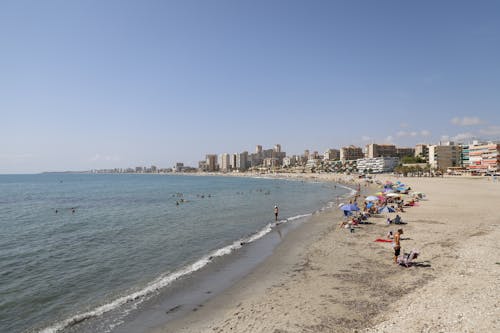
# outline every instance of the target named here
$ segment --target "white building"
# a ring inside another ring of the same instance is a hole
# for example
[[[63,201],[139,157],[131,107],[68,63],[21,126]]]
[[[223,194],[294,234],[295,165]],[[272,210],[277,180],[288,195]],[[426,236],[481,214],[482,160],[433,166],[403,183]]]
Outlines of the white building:
[[[399,162],[399,157],[377,157],[375,158],[367,158],[357,159],[357,167],[358,171],[362,173],[366,171],[372,173],[381,173],[392,172]]]
[[[225,172],[229,171],[230,169],[230,154],[226,153],[220,155],[220,171]]]

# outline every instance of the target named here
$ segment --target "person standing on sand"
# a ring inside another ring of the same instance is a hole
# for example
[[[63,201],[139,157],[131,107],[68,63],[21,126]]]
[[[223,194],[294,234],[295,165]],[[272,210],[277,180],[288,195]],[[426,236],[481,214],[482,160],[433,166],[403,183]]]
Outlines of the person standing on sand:
[[[278,208],[277,204],[275,204],[274,209],[275,221],[278,221],[279,208]]]
[[[398,229],[396,233],[394,235],[394,242],[393,240],[394,248],[394,263],[397,263],[397,259],[400,254],[401,247],[400,242],[400,237],[403,233],[403,229]]]

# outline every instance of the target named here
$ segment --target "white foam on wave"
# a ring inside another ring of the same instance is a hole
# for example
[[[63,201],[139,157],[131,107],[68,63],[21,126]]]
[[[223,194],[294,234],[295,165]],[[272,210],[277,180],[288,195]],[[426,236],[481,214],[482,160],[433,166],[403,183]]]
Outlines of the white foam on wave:
[[[337,184],[338,187],[341,187],[350,191],[349,194],[347,194],[344,196],[345,198],[350,197],[355,195],[357,191],[354,189],[348,186],[346,186],[341,184]]]
[[[305,214],[299,215],[292,217],[288,218],[287,221],[292,221],[303,218],[308,217],[312,215],[310,212],[309,214]]]
[[[244,245],[256,241],[272,231],[271,224],[267,224],[264,228],[249,236],[236,241],[229,245],[215,250],[193,263],[177,271],[161,276],[150,283],[144,288],[125,296],[120,297],[109,303],[100,306],[91,311],[76,315],[39,331],[41,333],[57,333],[65,328],[70,327],[91,318],[100,316],[105,313],[113,310],[129,302],[135,301],[141,303],[153,296],[158,290],[167,286],[178,279],[201,269],[211,262],[215,258],[227,255],[240,248]],[[284,223],[313,215],[311,214],[303,214],[288,218],[281,223]]]

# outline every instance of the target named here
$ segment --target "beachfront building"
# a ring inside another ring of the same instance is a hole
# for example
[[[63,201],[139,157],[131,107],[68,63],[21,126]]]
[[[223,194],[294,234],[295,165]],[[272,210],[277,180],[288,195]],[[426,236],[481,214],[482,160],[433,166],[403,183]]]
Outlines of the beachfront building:
[[[351,145],[350,146],[341,148],[340,151],[340,159],[341,161],[356,160],[362,158],[364,158],[364,154],[362,150],[362,148]]]
[[[429,145],[425,144],[417,144],[415,147],[414,155],[415,157],[419,157],[425,160],[426,161],[428,161],[429,157]]]
[[[470,162],[470,158],[469,149],[470,145],[468,144],[461,144],[461,156],[460,158],[461,162],[461,166],[465,168],[465,169],[469,169]]]
[[[403,157],[414,156],[415,154],[415,148],[409,147],[397,147],[396,150],[396,155],[393,155],[400,158],[401,160]]]
[[[279,159],[274,157],[269,157],[271,158],[265,158],[264,161],[263,166],[266,168],[275,169],[282,166],[280,165],[282,165]]]
[[[374,143],[366,145],[366,157],[368,158],[385,157],[392,157],[396,156],[397,150],[396,151],[396,146],[391,144],[377,144]]]
[[[438,170],[444,171],[451,167],[456,167],[461,165],[460,146],[456,145],[452,142],[449,142],[445,144],[435,145],[429,145],[429,163],[432,168]]]
[[[218,170],[217,155],[213,154],[207,154],[205,159],[206,161],[206,171],[210,172],[214,172]]]
[[[305,167],[305,171],[308,172],[313,172],[320,166],[321,162],[321,160],[313,158],[310,158],[306,163]]]
[[[489,142],[485,144],[475,144],[469,145],[469,164],[468,169],[472,172],[477,172],[482,173],[500,171],[500,144],[498,143]]]
[[[220,167],[220,171],[225,172],[231,171],[230,170],[230,156],[228,153],[224,153],[220,155],[220,161],[219,165]]]
[[[357,160],[357,168],[359,172],[364,173],[381,173],[392,172],[399,163],[399,157],[376,157],[374,158],[362,158]]]
[[[230,155],[230,159],[229,163],[230,165],[230,170],[234,170],[233,171],[237,169],[236,165],[237,163],[237,156],[239,155],[235,153]]]
[[[182,172],[184,167],[184,164],[180,162],[177,162],[173,168],[173,171],[176,172]]]
[[[262,145],[257,145],[256,148],[255,153],[250,155],[248,159],[250,163],[249,163],[251,167],[256,167],[265,166],[271,163],[275,167],[281,166],[284,158],[286,157],[286,152],[283,152],[280,144],[276,144],[273,149],[269,149],[263,150]],[[273,162],[270,162],[269,158],[273,160]]]
[[[236,160],[236,169],[240,171],[244,171],[247,170],[248,166],[248,152],[246,151],[243,152],[238,154]]]
[[[336,149],[328,149],[324,154],[324,160],[329,161],[339,160],[340,158],[340,151]]]

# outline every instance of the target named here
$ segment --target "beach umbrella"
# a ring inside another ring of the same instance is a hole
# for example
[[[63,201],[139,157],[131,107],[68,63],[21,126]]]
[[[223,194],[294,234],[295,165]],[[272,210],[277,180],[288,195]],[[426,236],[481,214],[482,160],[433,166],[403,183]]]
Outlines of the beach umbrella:
[[[342,204],[339,208],[344,211],[350,211],[350,204]]]
[[[392,193],[395,191],[393,189],[385,188],[383,192],[387,194],[388,193]]]
[[[393,208],[388,206],[383,206],[385,207],[381,207],[378,211],[378,213],[390,213],[395,212],[395,208],[394,210]]]
[[[375,196],[369,196],[364,200],[367,201],[375,201],[379,200],[379,198]]]
[[[402,194],[394,193],[389,193],[385,195],[388,197],[400,197],[401,195]]]
[[[345,204],[340,207],[340,208],[343,212],[346,217],[352,214],[353,208],[358,208],[357,207],[358,206],[351,204]],[[359,209],[359,208],[357,209],[358,211]],[[353,207],[354,205],[355,207]]]
[[[342,206],[339,208],[345,212],[346,211],[350,212],[354,211],[358,211],[360,210],[357,204],[346,204]]]
[[[351,207],[351,211],[360,211],[360,209],[357,204],[358,203],[355,203],[350,205]]]
[[[338,206],[339,208],[343,206],[344,205],[346,204],[344,203],[340,203]]]

